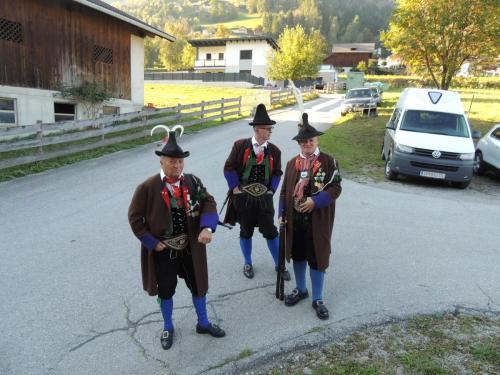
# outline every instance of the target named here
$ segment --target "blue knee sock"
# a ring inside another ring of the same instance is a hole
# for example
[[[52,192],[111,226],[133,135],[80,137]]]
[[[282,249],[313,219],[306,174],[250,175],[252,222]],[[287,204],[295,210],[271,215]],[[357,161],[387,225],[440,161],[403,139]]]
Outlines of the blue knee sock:
[[[312,297],[313,301],[318,300],[322,300],[323,291],[324,279],[325,272],[317,271],[319,270],[310,269],[310,274],[312,285]]]
[[[307,290],[306,283],[306,271],[307,261],[293,261],[293,265],[295,278],[296,282],[296,288],[300,290],[298,291],[304,292]]]
[[[276,236],[274,239],[270,240],[268,238],[267,243],[267,244],[273,258],[276,267],[278,265],[279,245],[279,236]]]
[[[161,299],[160,303],[160,307],[161,311],[164,321],[164,330],[172,330],[173,328],[172,316],[173,308],[173,302],[172,298],[168,299]]]
[[[240,237],[240,247],[244,257],[245,264],[252,264],[251,251],[252,253],[252,238],[244,238]]]
[[[198,324],[202,327],[206,328],[209,324],[209,323],[206,306],[206,296],[198,297],[193,295],[192,298],[198,319]]]

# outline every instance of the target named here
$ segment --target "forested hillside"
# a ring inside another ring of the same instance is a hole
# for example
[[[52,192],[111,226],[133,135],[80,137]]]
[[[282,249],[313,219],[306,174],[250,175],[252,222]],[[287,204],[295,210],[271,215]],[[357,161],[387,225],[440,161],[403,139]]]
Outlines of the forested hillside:
[[[191,38],[231,36],[231,30],[223,24],[230,21],[230,27],[238,26],[238,21],[248,19],[251,15],[260,17],[260,22],[254,18],[252,24],[256,26],[246,31],[250,34],[266,34],[277,38],[286,26],[302,25],[306,31],[319,30],[327,42],[327,48],[331,49],[332,43],[367,42],[374,42],[379,39],[380,31],[386,29],[394,4],[394,0],[122,0],[118,1],[108,0],[113,5],[159,28],[168,31],[181,40]],[[163,43],[156,41],[148,41],[146,45],[146,66],[165,65],[162,56]],[[184,50],[184,46],[177,47],[177,52]]]

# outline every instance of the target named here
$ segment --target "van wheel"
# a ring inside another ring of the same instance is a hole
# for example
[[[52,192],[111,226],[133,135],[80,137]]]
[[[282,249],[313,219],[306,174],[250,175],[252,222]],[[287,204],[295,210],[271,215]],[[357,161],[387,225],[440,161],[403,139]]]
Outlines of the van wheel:
[[[476,151],[473,168],[474,173],[480,175],[484,174],[486,168],[485,164],[483,160],[482,152],[480,151]]]
[[[396,180],[398,175],[398,173],[393,171],[391,168],[391,154],[389,153],[386,159],[385,166],[384,174],[386,179],[391,180]]]
[[[470,179],[469,181],[461,182],[452,181],[451,184],[454,187],[460,189],[465,189],[470,185],[471,181]]]

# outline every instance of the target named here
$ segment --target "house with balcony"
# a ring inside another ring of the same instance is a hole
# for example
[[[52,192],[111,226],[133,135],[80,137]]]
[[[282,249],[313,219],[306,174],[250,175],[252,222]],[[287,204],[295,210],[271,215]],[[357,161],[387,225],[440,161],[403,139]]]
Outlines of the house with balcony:
[[[333,45],[332,52],[329,56],[324,59],[323,64],[326,65],[331,65],[339,71],[343,71],[347,72],[354,68],[363,60],[367,65],[369,59],[376,58],[380,53],[379,49],[377,49],[375,43],[354,43],[344,44],[338,43]]]
[[[0,1],[0,127],[31,125],[38,122],[49,123],[60,121],[88,119],[90,115],[83,104],[61,95],[60,87],[77,87],[85,82],[100,83],[112,97],[98,110],[103,116],[142,110],[144,103],[144,38],[157,36],[170,42],[176,41],[174,37],[100,0],[18,0],[15,5],[13,1]]]
[[[267,75],[268,59],[272,51],[279,49],[276,43],[271,37],[261,36],[251,36],[247,37],[238,37],[211,39],[197,39],[188,41],[196,50],[194,68],[196,72],[205,73],[234,73],[247,74],[256,77],[263,77],[266,84],[270,81]]]

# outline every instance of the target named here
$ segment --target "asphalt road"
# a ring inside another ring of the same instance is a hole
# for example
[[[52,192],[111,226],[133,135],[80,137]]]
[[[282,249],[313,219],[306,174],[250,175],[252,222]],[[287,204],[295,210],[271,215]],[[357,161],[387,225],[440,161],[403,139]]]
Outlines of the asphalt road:
[[[254,238],[255,279],[249,280],[242,275],[242,258],[238,244],[238,230],[219,229],[209,250],[209,317],[227,331],[226,338],[218,339],[195,334],[196,317],[187,288],[180,282],[174,300],[175,341],[171,351],[163,351],[159,343],[162,321],[156,301],[141,290],[139,244],[128,227],[127,210],[134,188],[147,177],[159,171],[158,159],[153,152],[154,144],[0,184],[0,374],[192,374],[242,371],[285,350],[323,341],[361,326],[422,313],[460,309],[500,310],[500,247],[499,242],[500,198],[475,191],[415,184],[369,184],[343,180],[343,192],[338,201],[331,265],[326,276],[325,300],[332,317],[326,322],[317,319],[308,300],[290,309],[274,299],[275,271],[263,239],[259,235]],[[186,160],[186,171],[198,174],[220,204],[226,196],[226,186],[221,170],[233,140],[252,135],[247,121],[239,121],[183,137],[180,144],[193,155]],[[298,111],[284,109],[270,115],[278,121],[272,139],[282,150],[286,161],[298,151],[297,145],[289,139],[296,134]],[[339,112],[339,101],[330,96],[306,104],[313,125],[325,130]],[[295,286],[292,280],[285,287],[289,291]]]

